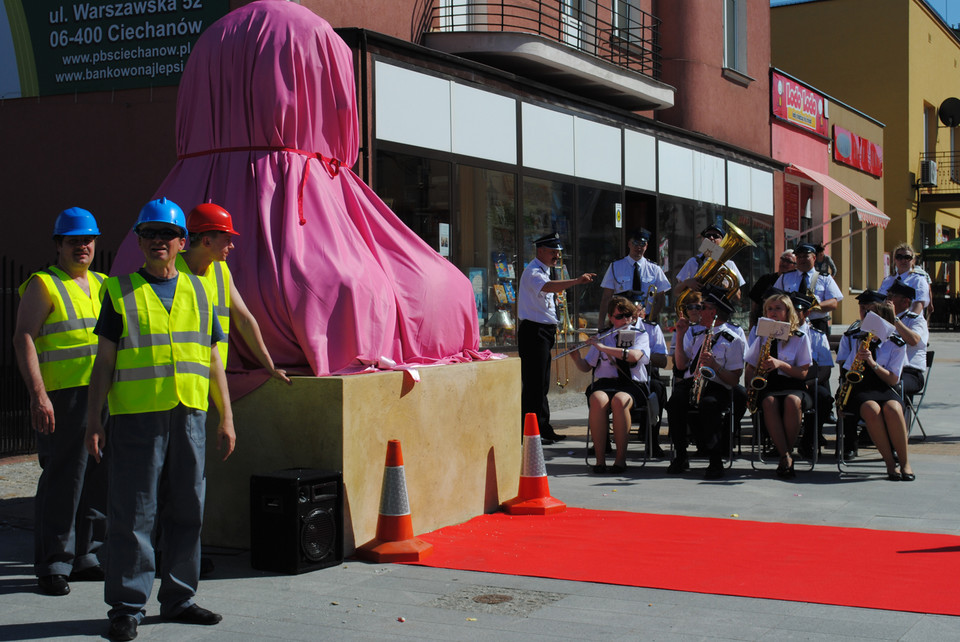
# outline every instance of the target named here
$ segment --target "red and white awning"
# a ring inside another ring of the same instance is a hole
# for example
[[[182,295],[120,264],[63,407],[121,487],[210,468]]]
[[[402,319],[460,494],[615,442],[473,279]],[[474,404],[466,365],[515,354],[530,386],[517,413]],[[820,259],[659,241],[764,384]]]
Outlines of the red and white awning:
[[[791,164],[786,172],[812,180],[839,197],[849,204],[853,208],[850,213],[856,211],[860,221],[869,224],[885,228],[890,221],[889,217],[864,198],[832,177],[807,168]]]

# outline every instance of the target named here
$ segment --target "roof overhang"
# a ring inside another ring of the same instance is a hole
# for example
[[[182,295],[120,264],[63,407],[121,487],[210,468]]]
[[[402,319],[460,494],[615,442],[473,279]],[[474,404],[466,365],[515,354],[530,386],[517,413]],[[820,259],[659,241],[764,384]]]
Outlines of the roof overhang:
[[[849,215],[856,212],[860,221],[869,225],[885,228],[891,219],[874,205],[848,187],[831,177],[816,171],[793,164],[787,168],[786,173],[805,178],[819,184],[826,189],[841,198],[851,206],[851,210],[841,216]],[[836,220],[836,216],[830,220]]]
[[[562,44],[534,34],[511,32],[430,32],[424,34],[424,46],[480,62],[558,87],[567,91],[631,111],[639,111],[665,109],[674,106],[675,89],[664,83]]]

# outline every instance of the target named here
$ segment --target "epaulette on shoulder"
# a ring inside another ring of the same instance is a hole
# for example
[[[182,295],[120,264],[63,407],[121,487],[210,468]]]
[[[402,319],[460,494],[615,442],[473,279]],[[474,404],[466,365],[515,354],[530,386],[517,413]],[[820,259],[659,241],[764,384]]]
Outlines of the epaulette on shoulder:
[[[813,326],[810,326],[806,328],[806,329],[811,332],[816,333],[823,335],[825,335],[825,333],[821,330],[820,329]]]
[[[658,324],[659,323],[650,321],[645,318],[644,317],[643,322],[645,324],[653,326],[658,326]]]
[[[906,345],[906,341],[898,334],[894,333],[889,336],[889,340],[893,343],[898,346],[902,346]]]
[[[726,330],[724,330],[719,333],[719,335],[731,343],[735,341],[738,336]]]
[[[904,317],[912,319],[920,318],[920,314],[917,313],[912,311],[908,311],[904,316]]]
[[[844,335],[851,336],[858,334],[860,331],[860,321],[858,320],[851,325],[845,333],[844,331]]]
[[[740,324],[733,320],[728,320],[726,323],[729,325],[736,327],[741,327]]]

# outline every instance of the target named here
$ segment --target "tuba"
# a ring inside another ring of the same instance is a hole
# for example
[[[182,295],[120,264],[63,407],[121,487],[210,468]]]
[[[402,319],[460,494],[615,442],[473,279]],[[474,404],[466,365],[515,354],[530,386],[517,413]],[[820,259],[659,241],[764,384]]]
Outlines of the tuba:
[[[730,299],[739,288],[739,283],[736,275],[724,264],[742,249],[746,247],[756,247],[756,243],[751,240],[740,228],[728,221],[724,221],[729,229],[719,244],[723,251],[720,257],[715,259],[711,257],[704,256],[704,260],[694,277],[702,286],[712,285],[726,291],[725,298]],[[685,301],[690,296],[691,290],[685,290],[676,298],[675,307],[677,316],[686,318]]]

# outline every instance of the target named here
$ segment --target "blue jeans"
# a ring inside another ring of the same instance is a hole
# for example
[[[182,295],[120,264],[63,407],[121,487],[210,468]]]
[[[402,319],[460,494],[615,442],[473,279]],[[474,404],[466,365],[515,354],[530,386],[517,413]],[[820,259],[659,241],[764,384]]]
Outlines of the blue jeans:
[[[142,620],[155,576],[155,542],[162,552],[159,598],[162,617],[174,617],[193,603],[199,579],[202,519],[205,483],[204,466],[206,412],[181,405],[167,411],[112,416],[107,441],[106,459],[109,471],[108,522],[105,568],[105,602],[111,606],[108,616],[130,615]]]

